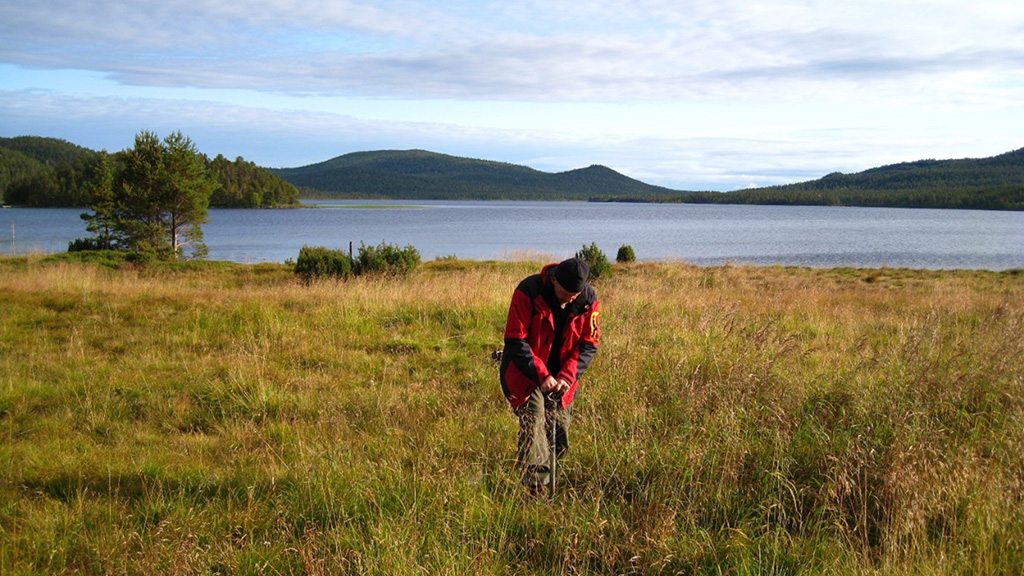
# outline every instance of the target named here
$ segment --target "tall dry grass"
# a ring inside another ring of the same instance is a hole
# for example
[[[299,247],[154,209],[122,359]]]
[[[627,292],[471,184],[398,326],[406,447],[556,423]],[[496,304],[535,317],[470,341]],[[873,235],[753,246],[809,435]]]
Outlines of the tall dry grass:
[[[183,269],[136,268],[112,271],[89,265],[3,258],[0,271],[0,573],[437,574],[1014,574],[1024,563],[1023,457],[1024,277],[1011,273],[722,267],[699,268],[680,263],[623,265],[600,283],[604,341],[576,407],[569,458],[561,465],[560,497],[554,502],[524,498],[513,469],[516,425],[501,395],[490,352],[499,347],[508,300],[516,283],[540,263],[438,261],[406,279],[369,278],[302,284],[285,267],[209,265]]]

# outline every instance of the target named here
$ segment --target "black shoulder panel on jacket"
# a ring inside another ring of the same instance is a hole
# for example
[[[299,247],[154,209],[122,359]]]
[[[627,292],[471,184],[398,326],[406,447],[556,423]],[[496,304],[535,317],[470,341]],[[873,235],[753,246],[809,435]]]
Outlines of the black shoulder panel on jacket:
[[[517,288],[519,290],[525,293],[529,297],[531,301],[537,297],[540,294],[544,284],[541,274],[536,274],[527,277],[521,281]]]

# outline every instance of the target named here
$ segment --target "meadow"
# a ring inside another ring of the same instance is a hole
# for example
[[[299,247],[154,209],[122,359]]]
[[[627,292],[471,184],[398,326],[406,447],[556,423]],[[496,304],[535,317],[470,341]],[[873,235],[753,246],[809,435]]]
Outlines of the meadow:
[[[108,267],[34,256],[0,260],[0,574],[684,574],[1018,574],[1024,561],[1024,273],[1010,272],[722,267],[702,268],[680,262],[621,265],[595,283],[602,300],[602,346],[583,382],[555,500],[525,496],[513,466],[517,425],[501,393],[491,352],[499,348],[511,289],[543,262],[443,260],[425,263],[409,277],[368,277],[303,283],[285,266],[217,263]]]

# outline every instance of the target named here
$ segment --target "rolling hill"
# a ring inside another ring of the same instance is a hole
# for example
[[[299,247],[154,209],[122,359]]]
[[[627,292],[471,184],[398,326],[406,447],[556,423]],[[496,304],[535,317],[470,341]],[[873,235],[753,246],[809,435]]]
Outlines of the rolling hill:
[[[356,152],[300,168],[274,169],[274,173],[302,189],[304,197],[355,197],[408,199],[579,200],[800,205],[876,206],[1024,210],[1024,149],[993,157],[980,159],[926,160],[889,165],[853,174],[834,173],[816,180],[786,185],[725,192],[687,192],[649,185],[599,165],[558,173],[549,173],[518,165],[457,157],[420,150]]]
[[[344,197],[353,198],[523,200],[585,200],[798,205],[871,206],[1024,210],[1024,148],[989,158],[915,161],[888,165],[852,174],[833,173],[813,181],[728,192],[687,192],[647,184],[600,165],[551,174],[521,165],[453,156],[421,150],[390,150],[349,153],[323,162],[294,168],[265,169],[239,159],[233,163],[219,157],[210,162],[223,186],[223,193],[211,199],[211,206],[262,206],[294,203],[296,192],[277,177],[301,189],[304,198]],[[34,206],[87,206],[83,188],[97,152],[60,140],[37,137],[0,138],[0,195],[5,203]]]
[[[274,169],[274,173],[302,189],[305,195],[414,199],[542,200],[585,200],[618,196],[640,196],[660,198],[679,194],[679,191],[647,184],[627,177],[604,166],[596,166],[558,173],[549,173],[518,165],[458,157],[421,150],[396,151],[390,150],[346,154],[327,161],[298,168]]]
[[[1024,210],[1024,148],[992,157],[979,159],[925,160],[888,165],[852,174],[832,173],[820,179],[801,183],[723,193],[693,193],[677,197],[676,201],[692,203],[712,203],[916,207],[1013,210]]]
[[[89,199],[83,188],[83,183],[91,176],[91,167],[99,153],[59,139],[28,136],[10,138],[0,138],[0,199],[6,204],[45,206],[86,206]]]
[[[94,151],[60,139],[31,136],[20,136],[12,138],[0,138],[0,199],[5,204],[39,207],[88,207],[91,201],[86,184],[96,176],[95,171],[99,158],[108,153]],[[212,207],[268,207],[294,205],[298,202],[298,189],[266,170],[238,156],[233,162],[219,155],[212,160],[206,159],[211,174],[219,184],[209,200]],[[119,152],[110,156],[116,161]]]

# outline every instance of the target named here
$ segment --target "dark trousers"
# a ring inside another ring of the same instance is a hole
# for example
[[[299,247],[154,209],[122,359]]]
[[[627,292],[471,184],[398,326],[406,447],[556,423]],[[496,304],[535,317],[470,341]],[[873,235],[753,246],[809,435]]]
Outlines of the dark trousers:
[[[555,450],[558,458],[562,458],[568,449],[567,432],[572,419],[571,409],[561,409],[560,400],[547,397],[537,387],[531,395],[528,401],[515,411],[520,423],[517,463],[522,473],[523,484],[529,486],[540,486],[549,484],[551,479],[550,469],[551,451]],[[555,445],[551,443],[552,426],[557,423]]]

